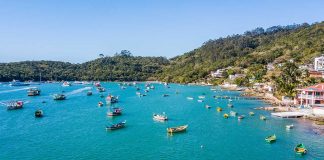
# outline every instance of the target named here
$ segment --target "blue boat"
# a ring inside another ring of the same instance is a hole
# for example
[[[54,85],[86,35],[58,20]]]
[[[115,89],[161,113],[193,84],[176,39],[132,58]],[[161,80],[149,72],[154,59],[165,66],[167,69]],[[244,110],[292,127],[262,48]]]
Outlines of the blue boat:
[[[31,84],[27,83],[21,82],[18,80],[13,80],[12,83],[11,81],[9,85],[12,86],[28,86]]]

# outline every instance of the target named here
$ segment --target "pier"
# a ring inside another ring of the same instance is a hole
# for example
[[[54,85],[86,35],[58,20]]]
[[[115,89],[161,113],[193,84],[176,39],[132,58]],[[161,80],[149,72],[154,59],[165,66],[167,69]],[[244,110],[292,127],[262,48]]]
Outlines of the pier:
[[[225,99],[240,100],[264,100],[267,98],[256,97],[252,97],[238,96],[213,96],[214,99]]]
[[[297,118],[302,117],[307,115],[306,113],[300,112],[281,112],[277,113],[271,113],[272,117],[273,116],[284,118]]]

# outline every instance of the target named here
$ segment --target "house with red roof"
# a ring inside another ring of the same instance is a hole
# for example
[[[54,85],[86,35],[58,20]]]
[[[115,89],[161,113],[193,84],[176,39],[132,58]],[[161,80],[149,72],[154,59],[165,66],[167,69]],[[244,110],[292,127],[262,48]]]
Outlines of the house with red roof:
[[[308,106],[309,105],[315,105],[324,104],[324,83],[320,83],[303,89],[297,89],[298,93],[296,98],[295,101],[296,104],[304,105]]]

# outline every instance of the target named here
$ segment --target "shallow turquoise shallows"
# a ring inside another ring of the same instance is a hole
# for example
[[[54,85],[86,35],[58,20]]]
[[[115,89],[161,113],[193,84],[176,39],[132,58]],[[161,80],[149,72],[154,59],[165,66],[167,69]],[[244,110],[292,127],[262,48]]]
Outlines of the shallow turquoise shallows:
[[[92,86],[74,85],[70,87],[63,87],[59,84],[43,84],[38,86],[41,90],[41,96],[27,98],[26,87],[11,87],[5,84],[0,85],[0,102],[16,99],[27,101],[23,109],[7,111],[5,106],[1,105],[0,110],[0,160],[11,159],[28,160],[43,159],[41,160],[73,159],[168,159],[181,160],[194,159],[258,159],[262,160],[313,159],[324,159],[324,137],[313,132],[312,123],[306,120],[296,119],[282,119],[271,117],[269,112],[253,110],[254,107],[265,106],[263,102],[255,100],[233,100],[234,107],[230,110],[246,115],[245,119],[239,120],[235,117],[223,118],[223,113],[229,113],[230,109],[227,105],[228,100],[222,99],[214,99],[213,95],[239,96],[239,92],[222,91],[212,92],[209,87],[195,86],[183,86],[172,83],[168,89],[161,84],[153,84],[156,89],[149,91],[145,97],[137,97],[135,87],[129,86],[123,90],[115,83],[101,83],[107,90],[105,96],[109,93],[119,96],[120,102],[115,105],[123,108],[123,115],[115,118],[106,117],[108,106],[98,107],[98,101],[105,101],[96,90],[92,88],[94,95],[86,96],[86,87]],[[185,124],[189,125],[187,132],[170,135],[166,134],[166,128]],[[126,128],[113,131],[106,131],[104,126],[119,122],[127,120]],[[302,143],[308,148],[308,153],[302,157],[295,154],[294,147],[297,143]],[[152,113],[167,113],[169,121],[164,123],[152,121]],[[67,100],[61,101],[53,101],[51,94],[63,92],[67,95]],[[265,142],[265,137],[273,134],[277,135],[277,141],[271,144]],[[44,118],[34,118],[35,109],[42,109],[44,113]],[[204,103],[197,102],[198,98],[203,93],[206,97]],[[258,118],[261,114],[266,116],[268,120],[264,122]],[[285,125],[294,124],[294,129],[286,130]],[[222,112],[215,111],[218,106],[224,108]],[[250,111],[256,112],[254,117],[248,115]],[[143,93],[144,83],[139,83],[141,88]],[[210,105],[212,109],[205,109],[206,104]],[[163,98],[162,94],[170,94]],[[189,95],[194,100],[188,100]]]

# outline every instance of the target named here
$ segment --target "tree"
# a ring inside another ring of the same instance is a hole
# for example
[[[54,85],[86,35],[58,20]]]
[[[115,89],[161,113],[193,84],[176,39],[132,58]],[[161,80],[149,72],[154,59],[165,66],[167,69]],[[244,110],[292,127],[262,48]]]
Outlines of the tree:
[[[234,83],[239,86],[249,86],[249,79],[246,77],[239,77],[234,79]]]
[[[275,82],[276,87],[278,92],[283,95],[288,97],[292,97],[296,96],[296,87],[300,84],[299,77],[301,76],[301,72],[298,67],[294,62],[286,62],[280,69],[281,72],[279,76],[275,77],[273,77]]]

